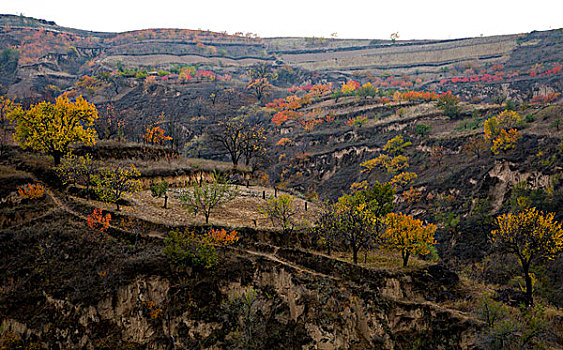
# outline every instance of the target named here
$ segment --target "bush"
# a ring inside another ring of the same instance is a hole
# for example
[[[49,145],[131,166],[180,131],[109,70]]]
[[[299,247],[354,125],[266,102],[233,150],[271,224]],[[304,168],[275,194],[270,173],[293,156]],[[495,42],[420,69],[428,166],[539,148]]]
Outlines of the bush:
[[[449,91],[446,93],[441,94],[438,98],[437,107],[441,109],[444,113],[446,115],[450,117],[456,117],[460,115],[459,101],[458,97],[454,95]]]
[[[41,184],[36,184],[34,185],[30,184],[25,185],[25,186],[18,188],[18,193],[22,198],[27,199],[39,199],[44,197],[45,189]]]
[[[431,130],[431,126],[424,124],[416,124],[415,128],[415,132],[419,135],[424,136],[430,133]]]
[[[164,241],[165,246],[163,253],[173,265],[184,267],[188,264],[192,264],[193,266],[200,267],[207,269],[211,269],[217,265],[217,253],[212,240],[209,235],[199,235],[192,231],[185,231],[183,232],[174,230],[169,232]]]
[[[138,79],[144,79],[148,76],[147,72],[143,71],[138,71],[135,76]]]

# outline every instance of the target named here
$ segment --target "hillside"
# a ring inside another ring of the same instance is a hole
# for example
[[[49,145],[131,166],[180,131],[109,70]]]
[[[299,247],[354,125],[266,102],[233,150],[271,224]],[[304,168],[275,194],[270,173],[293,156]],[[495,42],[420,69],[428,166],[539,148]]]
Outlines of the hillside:
[[[523,274],[522,256],[494,241],[501,218],[537,210],[546,215],[533,223],[554,221],[551,231],[555,236],[563,219],[563,56],[563,30],[447,40],[398,40],[314,38],[260,38],[251,33],[230,34],[188,29],[151,29],[119,33],[101,33],[62,27],[51,21],[0,14],[0,256],[0,349],[42,348],[127,349],[490,349],[563,349],[563,261],[561,237],[532,246],[552,249],[532,258]],[[88,138],[41,148],[38,140],[22,150],[22,135],[44,141],[72,136],[74,128],[91,131],[92,145]],[[54,122],[70,106],[81,101],[84,111],[73,114],[86,118],[65,127]],[[61,105],[59,114],[28,112],[41,102]],[[47,116],[34,134],[21,126],[43,113]],[[403,215],[409,220],[401,229],[392,220]],[[69,154],[57,165],[60,144]]]

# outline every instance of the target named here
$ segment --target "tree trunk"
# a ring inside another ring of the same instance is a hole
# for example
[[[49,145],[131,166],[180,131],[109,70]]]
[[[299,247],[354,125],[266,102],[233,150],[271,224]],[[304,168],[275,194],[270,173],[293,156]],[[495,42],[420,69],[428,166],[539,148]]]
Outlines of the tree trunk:
[[[356,264],[357,264],[358,258],[358,249],[355,247],[354,246],[352,250],[353,254],[353,263]]]
[[[164,209],[167,209],[167,203],[168,197],[166,194],[164,197]]]
[[[62,157],[62,153],[57,151],[51,152],[54,159],[54,165],[56,166],[60,165],[61,157]]]
[[[408,252],[404,252],[402,253],[403,261],[403,267],[407,267],[409,256],[410,258],[410,253]]]
[[[120,206],[118,201],[120,200],[118,200],[114,203],[116,203],[116,211],[120,211]]]
[[[206,224],[210,223],[209,222],[209,219],[210,213],[206,213],[204,214],[205,216]]]
[[[528,306],[533,306],[533,290],[532,279],[529,273],[529,266],[523,265],[525,282],[526,286],[526,297]]]

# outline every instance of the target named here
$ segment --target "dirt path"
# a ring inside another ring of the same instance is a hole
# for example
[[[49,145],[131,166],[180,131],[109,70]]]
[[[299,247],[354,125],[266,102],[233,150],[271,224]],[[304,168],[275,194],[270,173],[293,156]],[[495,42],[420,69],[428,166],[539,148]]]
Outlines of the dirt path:
[[[274,253],[265,253],[257,251],[239,248],[232,248],[236,251],[243,252],[250,255],[262,257],[267,259],[278,263],[284,266],[290,267],[290,268],[303,273],[312,275],[323,278],[330,279],[337,281],[342,281],[339,278],[332,276],[327,275],[316,271],[290,262],[282,259],[275,254],[280,247],[275,247]]]

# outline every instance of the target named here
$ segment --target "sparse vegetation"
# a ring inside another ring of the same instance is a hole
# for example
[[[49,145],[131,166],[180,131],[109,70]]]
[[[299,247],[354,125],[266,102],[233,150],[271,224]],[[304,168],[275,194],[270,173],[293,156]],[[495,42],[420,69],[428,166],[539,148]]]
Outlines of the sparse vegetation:
[[[562,230],[563,184],[558,170],[563,167],[561,84],[561,30],[468,39],[403,41],[312,38],[260,38],[254,33],[217,33],[205,30],[152,29],[118,33],[97,33],[61,27],[52,22],[20,16],[0,15],[0,257],[0,348],[89,348],[98,349],[175,348],[306,348],[325,347],[457,349],[476,348],[556,348],[562,338],[563,274]]]
[[[209,223],[209,217],[214,210],[221,205],[236,198],[237,192],[235,188],[227,182],[217,173],[215,173],[211,183],[196,183],[191,188],[184,190],[180,198],[186,208],[193,213],[195,217],[200,213],[204,215],[206,223]]]

